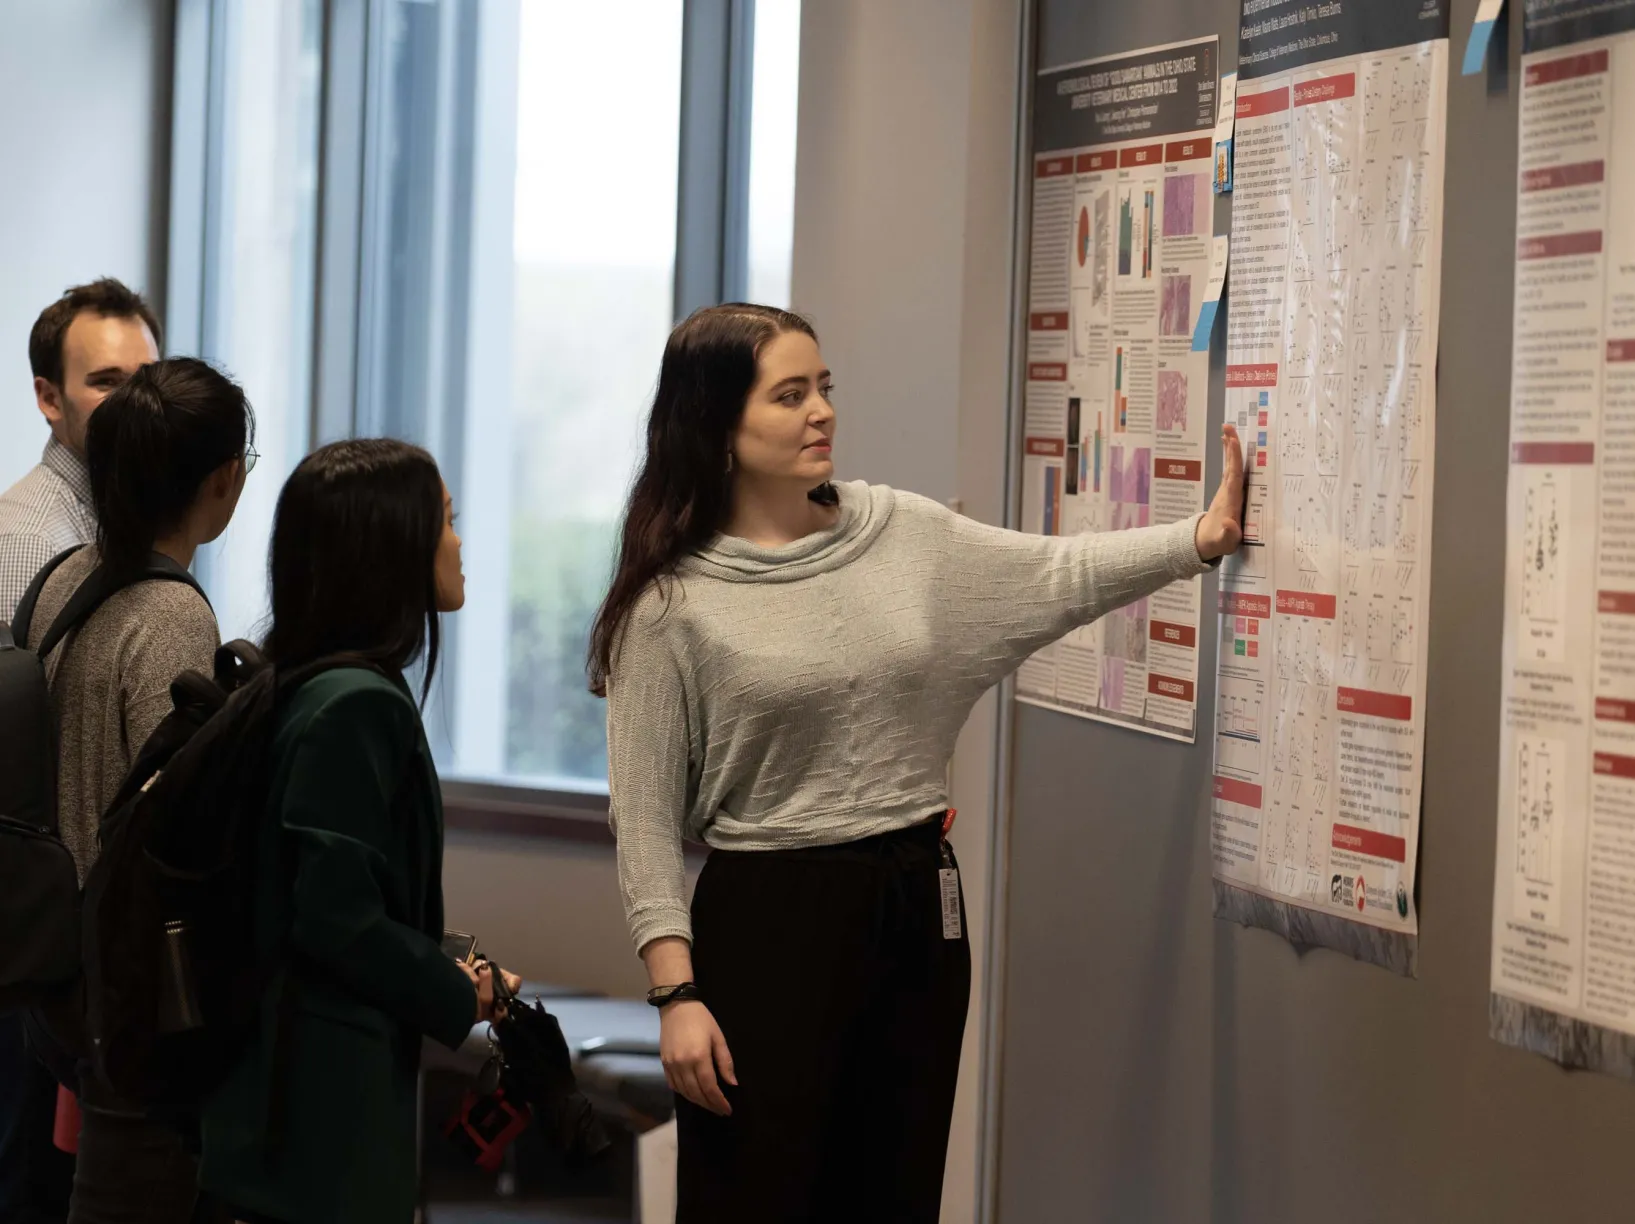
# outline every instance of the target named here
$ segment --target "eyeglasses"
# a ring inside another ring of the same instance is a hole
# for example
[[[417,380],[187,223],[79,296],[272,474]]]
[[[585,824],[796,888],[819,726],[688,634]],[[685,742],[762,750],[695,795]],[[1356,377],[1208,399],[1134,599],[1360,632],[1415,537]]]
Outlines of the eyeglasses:
[[[253,446],[246,448],[243,459],[246,476],[253,471],[260,456]]]

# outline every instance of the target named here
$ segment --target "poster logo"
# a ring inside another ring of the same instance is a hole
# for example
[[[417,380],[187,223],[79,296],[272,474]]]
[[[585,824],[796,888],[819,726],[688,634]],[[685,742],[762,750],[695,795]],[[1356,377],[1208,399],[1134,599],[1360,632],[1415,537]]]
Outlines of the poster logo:
[[[1336,874],[1331,877],[1330,886],[1330,896],[1331,904],[1338,908],[1363,910],[1366,904],[1367,890],[1364,879],[1360,876]]]
[[[1399,882],[1397,889],[1396,901],[1399,917],[1405,920],[1408,914],[1408,898],[1406,890],[1403,884]]]

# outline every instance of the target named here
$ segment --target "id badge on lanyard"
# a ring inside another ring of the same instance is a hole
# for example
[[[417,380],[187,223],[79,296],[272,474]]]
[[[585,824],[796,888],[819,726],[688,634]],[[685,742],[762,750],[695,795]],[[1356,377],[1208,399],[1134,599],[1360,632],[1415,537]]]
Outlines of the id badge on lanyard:
[[[939,886],[943,936],[945,940],[959,940],[962,935],[962,923],[960,901],[959,874],[947,838],[956,813],[950,808],[943,819],[940,855]]]

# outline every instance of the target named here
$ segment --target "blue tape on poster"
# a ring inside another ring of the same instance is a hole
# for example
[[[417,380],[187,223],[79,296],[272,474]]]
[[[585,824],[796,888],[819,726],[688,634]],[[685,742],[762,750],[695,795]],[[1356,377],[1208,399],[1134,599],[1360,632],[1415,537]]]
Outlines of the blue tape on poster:
[[[1482,70],[1495,23],[1494,19],[1474,22],[1465,51],[1461,75],[1476,75]]]
[[[1218,300],[1207,300],[1203,303],[1193,338],[1192,352],[1207,352],[1210,347],[1210,341],[1219,305]]]
[[[1482,0],[1478,7],[1465,52],[1461,75],[1475,75],[1482,71],[1497,21],[1504,7],[1504,0]]]

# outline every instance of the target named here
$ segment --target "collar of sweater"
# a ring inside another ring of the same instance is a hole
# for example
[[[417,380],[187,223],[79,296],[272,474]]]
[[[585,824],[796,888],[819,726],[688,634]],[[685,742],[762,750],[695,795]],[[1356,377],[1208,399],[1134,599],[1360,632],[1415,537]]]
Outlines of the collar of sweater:
[[[732,582],[790,582],[840,568],[867,550],[886,526],[895,508],[895,493],[887,486],[873,486],[860,482],[836,482],[840,513],[834,526],[785,545],[765,547],[737,537],[717,535],[707,547],[682,561],[683,570]]]

